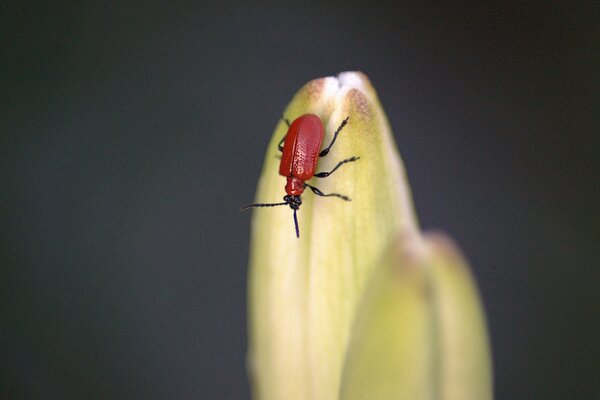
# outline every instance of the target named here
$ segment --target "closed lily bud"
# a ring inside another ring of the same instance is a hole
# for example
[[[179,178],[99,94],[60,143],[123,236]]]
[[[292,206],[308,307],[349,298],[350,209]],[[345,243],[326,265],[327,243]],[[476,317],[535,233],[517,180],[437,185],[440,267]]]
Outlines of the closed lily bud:
[[[441,234],[427,235],[419,243],[408,237],[399,237],[382,258],[380,266],[369,284],[358,311],[344,368],[341,400],[363,399],[432,400],[492,400],[492,373],[489,348],[483,312],[476,288],[465,261],[452,243]]]
[[[320,149],[329,148],[329,153],[320,157],[312,135],[298,146],[297,160],[290,163],[288,141],[281,152],[278,147],[288,131],[286,120],[279,121],[267,150],[255,200],[253,211],[249,279],[249,321],[248,366],[254,400],[322,400],[395,398],[430,399],[486,399],[491,383],[485,328],[476,292],[461,257],[445,241],[429,238],[423,239],[416,220],[405,172],[384,112],[373,88],[365,75],[358,72],[346,72],[337,76],[313,80],[300,89],[284,112],[283,117],[291,121],[307,114],[311,132],[323,125],[324,135]],[[465,392],[463,384],[480,378],[482,390]],[[281,200],[302,185],[307,185],[301,196]],[[279,173],[290,170],[303,179],[287,179]],[[297,133],[297,123],[291,122],[290,137]],[[317,160],[316,171],[311,171],[311,157]],[[298,171],[303,168],[311,173],[303,175]],[[400,388],[395,382],[411,383]],[[333,192],[341,196],[322,197]],[[482,397],[473,397],[470,393],[482,393]],[[452,392],[454,397],[438,397]]]
[[[399,231],[408,234],[418,231],[404,170],[385,115],[373,88],[364,73],[348,72],[338,76],[313,80],[300,89],[284,112],[284,117],[292,120],[304,114],[314,114],[320,117],[325,127],[323,147],[331,142],[334,132],[347,117],[348,121],[327,156],[319,158],[316,171],[330,171],[339,161],[355,156],[361,159],[343,165],[330,176],[323,179],[314,178],[306,182],[326,193],[339,193],[349,197],[351,202],[334,197],[318,197],[308,190],[302,195],[302,204],[297,213],[300,237],[295,236],[292,211],[289,207],[257,208],[253,210],[250,263],[249,294],[249,348],[248,361],[254,399],[337,399],[345,353],[357,305],[367,280],[390,241]],[[278,125],[268,147],[255,200],[262,203],[282,201],[286,179],[279,174],[280,153],[276,147],[287,131],[287,125],[282,120]]]

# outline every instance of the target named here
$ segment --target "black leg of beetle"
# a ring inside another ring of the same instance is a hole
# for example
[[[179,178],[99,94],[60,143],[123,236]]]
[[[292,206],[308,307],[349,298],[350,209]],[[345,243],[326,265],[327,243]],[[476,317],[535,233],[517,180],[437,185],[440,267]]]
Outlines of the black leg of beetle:
[[[332,140],[330,144],[324,149],[320,152],[319,157],[323,157],[326,156],[329,152],[331,147],[332,147],[336,140],[338,135],[345,125],[347,124],[349,117],[347,117],[341,124],[334,133],[333,139]]]
[[[335,171],[342,165],[349,162],[353,162],[361,158],[359,157],[353,156],[353,157],[340,161],[331,171],[327,172],[322,172],[314,174],[315,177],[322,178],[328,177],[330,175]]]
[[[278,149],[281,153],[283,150],[283,145],[286,136],[284,136],[278,144]],[[288,119],[282,116],[281,118],[286,124],[288,128],[289,128],[291,124],[290,123]]]
[[[308,184],[305,183],[305,187],[307,187],[311,189],[313,193],[319,196],[325,197],[329,197],[331,196],[340,198],[346,201],[350,201],[352,200],[348,197],[340,194],[334,193],[325,194],[317,188]]]
[[[283,150],[283,144],[287,135],[285,136],[284,136],[278,144],[278,151],[282,152]]]

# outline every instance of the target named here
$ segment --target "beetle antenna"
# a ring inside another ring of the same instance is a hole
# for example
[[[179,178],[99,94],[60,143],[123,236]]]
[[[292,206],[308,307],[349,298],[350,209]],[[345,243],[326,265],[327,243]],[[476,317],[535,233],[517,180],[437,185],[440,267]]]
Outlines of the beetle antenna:
[[[299,238],[299,230],[297,217],[296,213],[296,209],[294,209],[293,217],[294,219],[296,234],[297,238]]]
[[[282,203],[259,203],[246,205],[240,208],[240,211],[243,211],[249,208],[256,207],[271,207],[285,205],[289,204],[285,202],[284,202]]]

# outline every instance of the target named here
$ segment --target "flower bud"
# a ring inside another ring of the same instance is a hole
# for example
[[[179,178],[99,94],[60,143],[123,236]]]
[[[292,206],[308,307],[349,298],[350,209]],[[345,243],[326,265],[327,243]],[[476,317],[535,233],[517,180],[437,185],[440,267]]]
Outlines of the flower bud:
[[[356,155],[360,159],[342,166],[326,179],[314,178],[307,182],[325,193],[340,193],[351,198],[349,202],[333,197],[319,197],[307,190],[302,197],[302,205],[298,211],[300,238],[296,239],[291,211],[288,207],[259,208],[253,211],[250,264],[249,297],[250,301],[248,362],[255,399],[337,399],[343,363],[352,323],[366,281],[393,237],[398,233],[413,234],[418,231],[404,170],[385,115],[374,90],[364,74],[348,71],[337,76],[313,80],[300,89],[284,112],[284,117],[292,120],[304,114],[317,114],[326,126],[323,147],[330,143],[334,132],[345,118],[349,119],[328,155],[319,159],[317,171],[330,171],[339,161]],[[280,202],[284,194],[285,178],[278,174],[280,160],[277,145],[286,134],[287,126],[282,120],[278,125],[268,147],[256,196],[256,202]]]
[[[331,142],[334,133],[344,120],[349,119],[327,156],[319,158],[317,172],[330,171],[342,160],[356,156],[358,160],[344,164],[326,179],[313,178],[306,182],[324,193],[340,193],[352,200],[317,196],[307,189],[297,212],[300,236],[296,238],[292,209],[288,207],[257,208],[253,212],[249,280],[249,343],[248,364],[254,398],[258,400],[359,399],[491,399],[491,366],[484,317],[475,286],[463,259],[450,242],[439,235],[421,235],[414,214],[409,186],[385,114],[369,81],[361,72],[347,72],[339,75],[310,81],[296,95],[283,114],[290,121],[304,114],[317,114],[325,126],[324,148]],[[285,121],[280,121],[268,147],[256,196],[256,203],[279,203],[285,194],[286,179],[279,174],[280,153],[276,147],[288,130]]]
[[[421,243],[401,236],[382,259],[381,268],[374,274],[359,308],[345,365],[341,400],[369,399],[426,400],[492,400],[492,375],[489,348],[483,312],[476,288],[465,261],[451,242],[442,235],[426,235]]]

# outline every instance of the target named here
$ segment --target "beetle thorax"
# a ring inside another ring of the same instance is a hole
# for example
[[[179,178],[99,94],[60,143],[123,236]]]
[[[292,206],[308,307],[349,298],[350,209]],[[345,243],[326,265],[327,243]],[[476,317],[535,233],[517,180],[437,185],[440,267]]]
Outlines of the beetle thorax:
[[[303,181],[302,180],[298,178],[293,176],[286,177],[287,181],[285,188],[286,193],[293,196],[297,196],[301,195],[304,191],[305,186]]]

